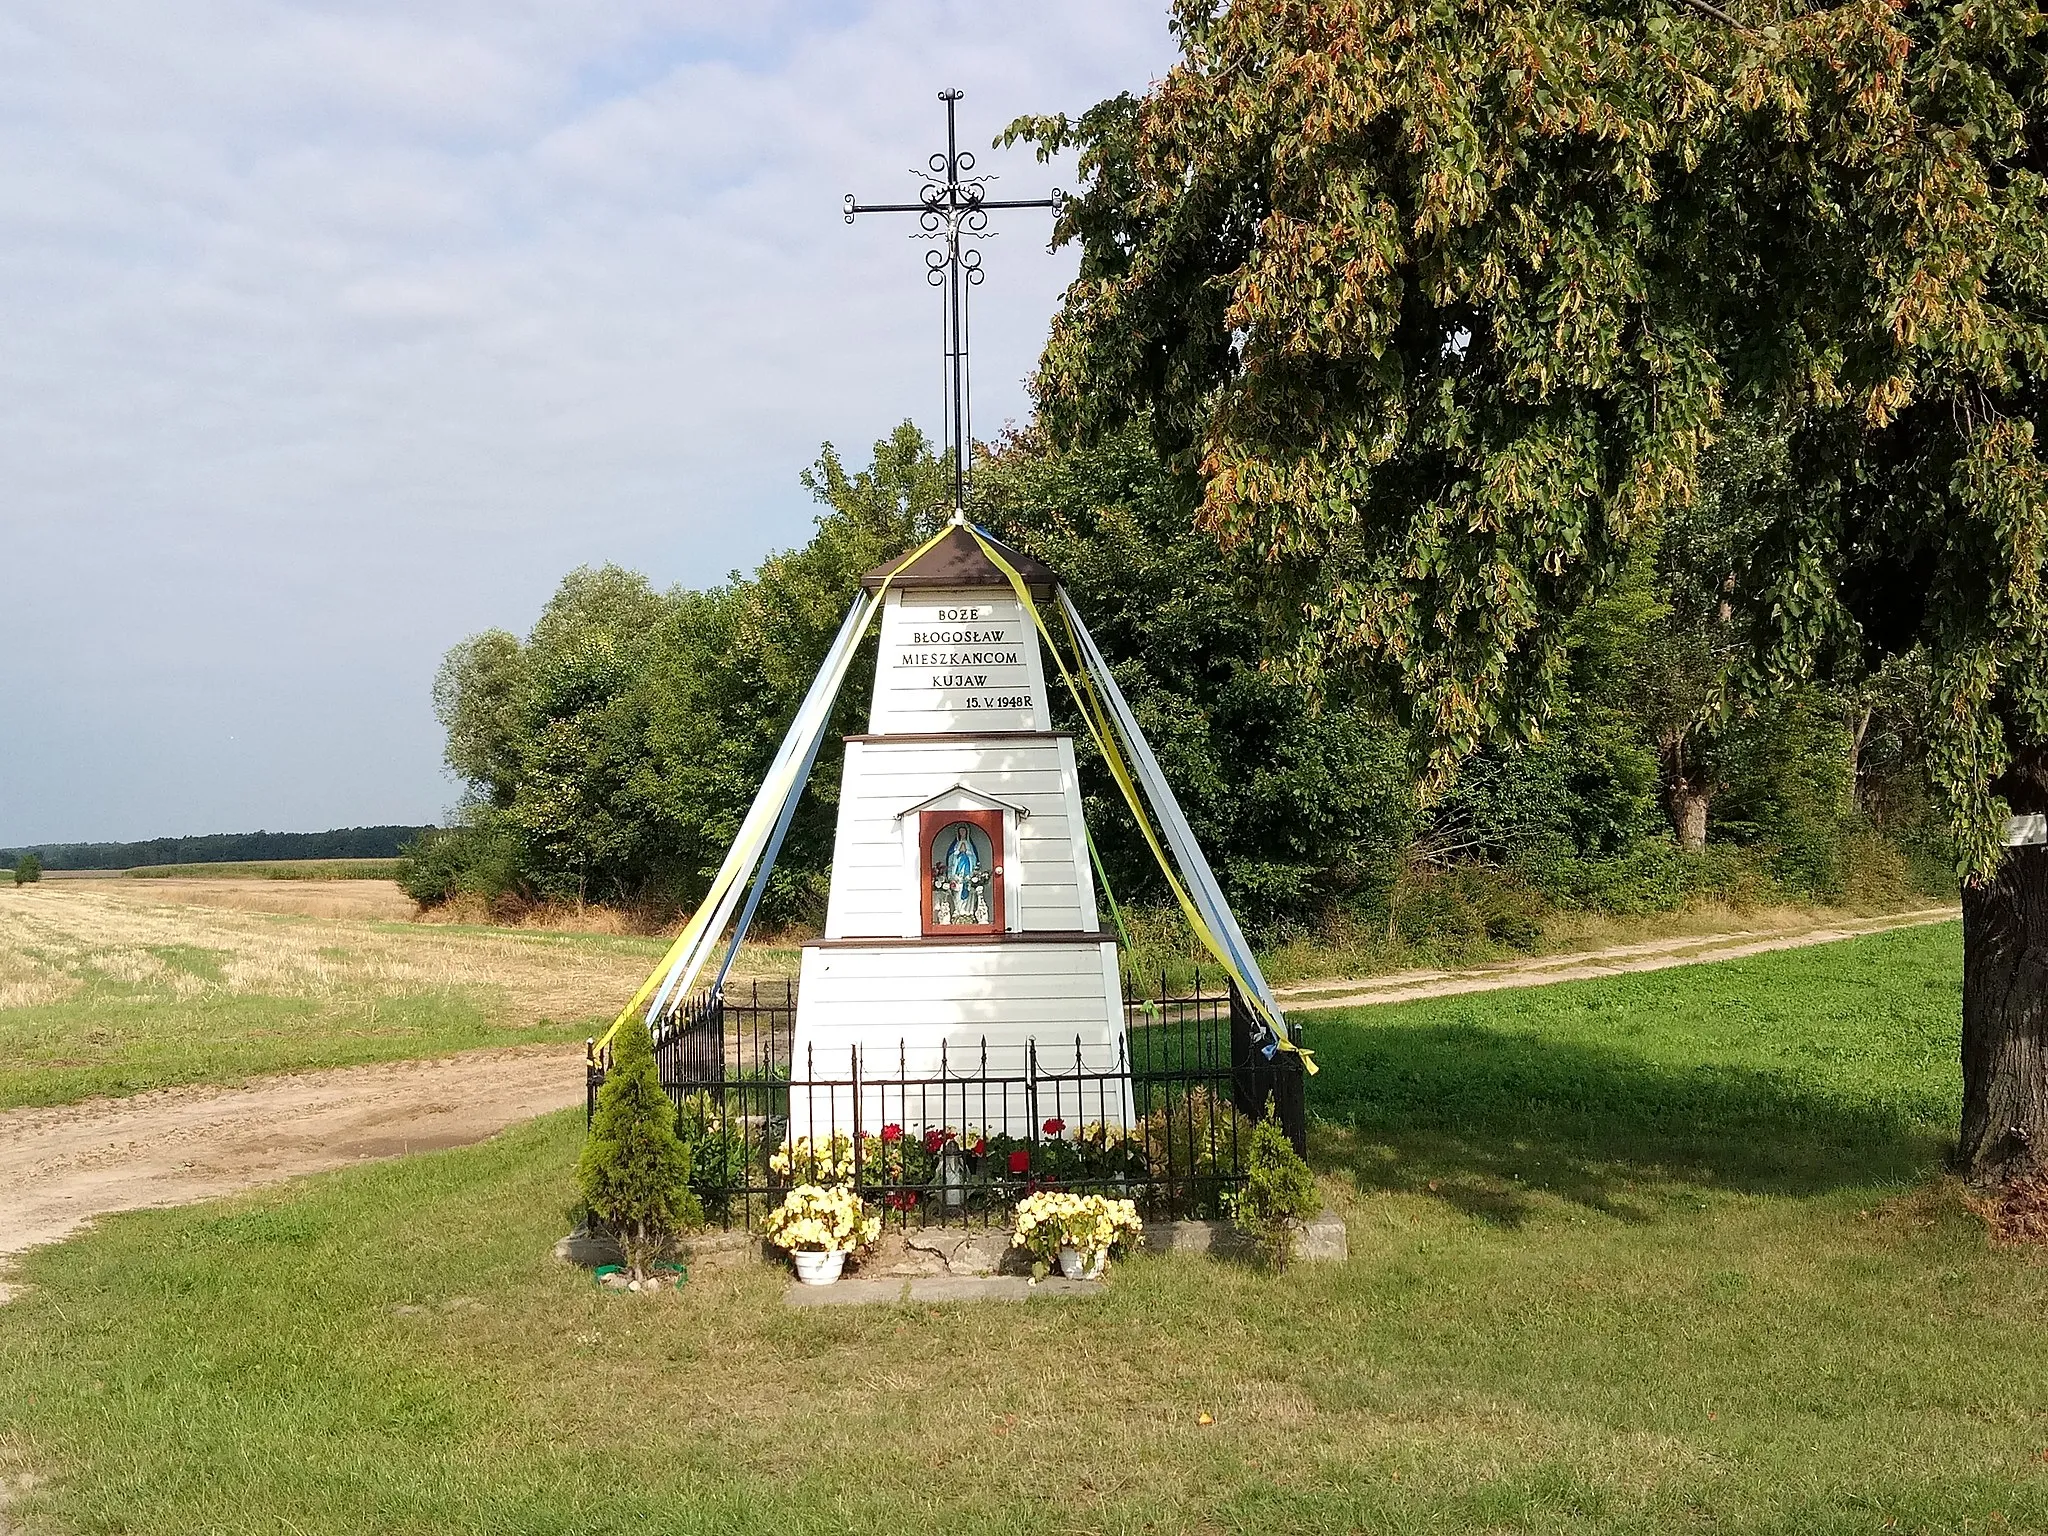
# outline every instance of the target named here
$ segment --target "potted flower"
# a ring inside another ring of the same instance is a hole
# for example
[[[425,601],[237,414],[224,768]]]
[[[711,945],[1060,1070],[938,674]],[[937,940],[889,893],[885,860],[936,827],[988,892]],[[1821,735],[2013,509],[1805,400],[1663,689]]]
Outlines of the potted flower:
[[[1062,1274],[1071,1279],[1099,1279],[1112,1253],[1125,1251],[1143,1234],[1133,1201],[1047,1190],[1028,1196],[1017,1205],[1013,1245],[1028,1250],[1035,1259],[1049,1266],[1056,1262]]]
[[[769,1242],[791,1253],[800,1282],[815,1285],[830,1284],[839,1277],[848,1254],[875,1241],[880,1235],[880,1217],[869,1214],[860,1196],[847,1185],[828,1187],[806,1184],[794,1188],[766,1219],[763,1232]]]

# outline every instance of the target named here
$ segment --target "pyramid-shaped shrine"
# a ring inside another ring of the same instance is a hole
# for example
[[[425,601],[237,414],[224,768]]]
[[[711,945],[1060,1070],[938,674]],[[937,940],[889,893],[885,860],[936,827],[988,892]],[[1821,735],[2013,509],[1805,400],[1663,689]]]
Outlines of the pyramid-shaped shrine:
[[[727,1070],[787,1085],[786,1114],[771,1109],[792,1140],[974,1128],[1032,1136],[1048,1118],[1128,1125],[1134,1090],[1116,940],[1101,924],[1072,735],[1051,729],[1047,657],[1198,941],[1230,978],[1233,1073],[1299,1049],[1208,864],[1106,661],[1053,572],[958,516],[910,554],[868,572],[706,896],[671,949],[619,1016],[644,1015],[665,1052],[702,1050],[705,1025],[723,1016],[725,985],[809,777],[853,658],[879,613],[880,643],[866,732],[847,738],[825,932],[803,948],[791,1034],[755,1032],[713,1049],[709,1081],[723,1085]],[[1048,613],[1065,635],[1066,653],[1053,652]],[[611,1033],[594,1046],[594,1071]]]
[[[824,937],[803,947],[792,1069],[798,1079],[850,1077],[857,1046],[865,1075],[928,1078],[942,1069],[1022,1073],[1034,1051],[1043,1064],[1095,1073],[1118,1070],[1124,1024],[1116,942],[1100,925],[1072,736],[1052,730],[1044,662],[1033,621],[1010,579],[964,526],[956,526],[923,552],[871,570],[862,585],[881,594],[880,641],[867,733],[847,738]],[[1037,601],[1052,602],[1057,582],[1041,563],[1008,551],[1005,560]],[[809,1106],[792,1105],[792,1124],[804,1123]]]

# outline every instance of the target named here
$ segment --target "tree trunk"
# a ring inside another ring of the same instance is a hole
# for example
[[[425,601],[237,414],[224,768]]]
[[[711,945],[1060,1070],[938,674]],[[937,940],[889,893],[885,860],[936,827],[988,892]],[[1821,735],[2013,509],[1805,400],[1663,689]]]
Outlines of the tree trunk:
[[[1682,784],[1675,784],[1670,793],[1670,813],[1674,828],[1685,851],[1695,853],[1704,851],[1707,840],[1707,816],[1710,798]]]
[[[2008,1181],[2048,1170],[2048,845],[2008,847],[1993,877],[1963,888],[1964,966],[1961,1051],[1964,1092],[1958,1162],[1967,1179],[1980,1184]],[[1993,786],[2020,815],[2048,809],[2048,749],[2022,751],[2019,761]]]
[[[1863,769],[1863,748],[1874,717],[1874,708],[1864,707],[1857,714],[1851,725],[1851,738],[1849,752],[1850,781],[1852,809],[1860,813],[1867,811]]]
[[[1959,1155],[1961,1169],[1973,1183],[1999,1182],[2048,1168],[2048,847],[2009,848],[1994,879],[1963,887],[1964,955],[1962,1054],[1964,1094]]]
[[[1686,731],[1675,731],[1664,736],[1659,743],[1659,754],[1665,782],[1665,809],[1683,849],[1694,854],[1705,850],[1707,836],[1707,813],[1711,795],[1711,783],[1701,782],[1688,770]]]

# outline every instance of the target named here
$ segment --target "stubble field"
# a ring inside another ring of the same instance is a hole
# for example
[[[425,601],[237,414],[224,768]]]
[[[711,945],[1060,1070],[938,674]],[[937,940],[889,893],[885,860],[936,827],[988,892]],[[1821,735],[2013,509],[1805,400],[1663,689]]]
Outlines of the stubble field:
[[[661,938],[426,925],[404,921],[412,906],[388,881],[58,880],[0,891],[0,1110],[202,1082],[230,1082],[259,1073],[408,1059],[472,1048],[582,1040],[630,994],[667,946]],[[750,951],[750,964],[771,973],[794,960],[778,950]]]

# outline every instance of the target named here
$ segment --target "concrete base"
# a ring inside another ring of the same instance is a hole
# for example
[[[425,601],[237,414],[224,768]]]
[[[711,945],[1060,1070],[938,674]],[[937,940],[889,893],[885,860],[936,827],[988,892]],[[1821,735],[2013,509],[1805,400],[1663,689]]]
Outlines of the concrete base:
[[[921,1282],[998,1276],[1019,1281],[1030,1272],[1029,1257],[1011,1246],[1011,1231],[1002,1228],[932,1229],[890,1235],[858,1265],[859,1279],[840,1283],[901,1285],[904,1280]],[[1169,1221],[1145,1223],[1143,1243],[1147,1251],[1191,1253],[1241,1259],[1250,1251],[1247,1241],[1226,1221]],[[781,1262],[780,1254],[767,1249],[756,1235],[742,1231],[710,1231],[688,1238],[679,1245],[682,1262],[696,1268],[757,1261]],[[1295,1255],[1298,1262],[1343,1262],[1348,1256],[1348,1237],[1342,1218],[1326,1214],[1304,1225]],[[604,1236],[579,1229],[557,1242],[553,1255],[562,1262],[589,1267],[620,1262],[619,1249]]]
[[[792,1282],[784,1294],[785,1305],[796,1308],[866,1305],[931,1304],[992,1301],[1019,1302],[1052,1299],[1074,1299],[1103,1295],[1104,1288],[1100,1281],[1075,1281],[1053,1276],[1035,1283],[1020,1275],[843,1279],[828,1286],[808,1286]]]
[[[1004,1272],[1029,1275],[1030,1258],[1011,1246],[1012,1234],[1008,1229],[992,1227],[985,1229],[932,1229],[907,1233],[905,1243],[912,1254],[932,1256],[944,1274],[952,1276],[989,1276]]]

